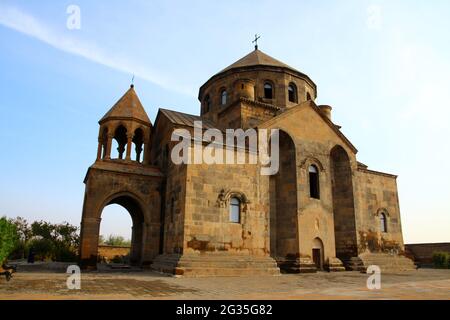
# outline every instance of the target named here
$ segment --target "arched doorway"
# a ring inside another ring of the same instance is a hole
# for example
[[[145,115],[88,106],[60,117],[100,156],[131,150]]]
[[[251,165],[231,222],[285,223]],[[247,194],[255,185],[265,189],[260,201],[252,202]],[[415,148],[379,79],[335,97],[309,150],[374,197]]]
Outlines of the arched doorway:
[[[119,195],[106,203],[105,207],[114,204],[118,205],[126,209],[131,216],[132,224],[131,240],[130,259],[130,265],[140,265],[142,260],[143,238],[144,220],[144,216],[143,211],[137,200],[133,197],[129,195]]]
[[[270,177],[270,232],[271,254],[276,260],[280,261],[298,258],[299,251],[298,234],[297,207],[297,185],[296,162],[296,150],[294,142],[286,132],[279,130],[279,170],[277,174]]]
[[[330,155],[331,159],[332,185],[334,220],[334,225],[336,252],[336,256],[344,262],[357,255],[357,248],[356,227],[354,201],[352,175],[349,156],[341,146],[335,146],[331,151]]]
[[[312,255],[313,261],[315,265],[318,270],[323,270],[324,258],[324,249],[322,240],[320,238],[316,238],[313,240],[312,249]]]
[[[131,216],[125,208],[116,204],[110,204],[104,208],[101,214],[101,219],[99,236],[99,260],[103,263],[117,262],[129,264],[132,230],[132,221]],[[114,249],[110,247],[116,247]]]

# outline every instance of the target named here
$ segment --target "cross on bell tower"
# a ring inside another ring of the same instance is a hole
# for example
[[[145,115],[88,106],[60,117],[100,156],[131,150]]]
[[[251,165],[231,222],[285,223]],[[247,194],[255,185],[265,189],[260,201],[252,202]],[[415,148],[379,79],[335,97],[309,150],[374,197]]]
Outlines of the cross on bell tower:
[[[251,42],[255,44],[255,50],[258,50],[258,40],[262,37],[256,34],[255,35],[255,39]]]

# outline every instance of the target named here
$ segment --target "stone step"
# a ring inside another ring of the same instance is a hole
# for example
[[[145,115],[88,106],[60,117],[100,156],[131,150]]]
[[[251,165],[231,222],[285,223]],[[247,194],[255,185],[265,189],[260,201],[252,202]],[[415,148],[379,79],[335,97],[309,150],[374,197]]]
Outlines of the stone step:
[[[220,266],[226,268],[276,268],[277,264],[275,262],[269,263],[271,262],[236,262],[222,261],[218,262],[208,261],[180,261],[178,264],[179,267],[193,268],[198,267],[213,267]]]
[[[393,255],[382,253],[364,253],[359,256],[365,272],[370,265],[380,266],[381,272],[396,272],[409,271],[416,270],[416,266],[412,260],[404,256],[400,255]]]
[[[162,255],[155,258],[151,266],[152,269],[160,272],[178,275],[191,276],[229,276],[252,275],[279,275],[280,271],[275,260],[269,257],[235,255],[217,254],[207,254],[203,255]]]
[[[210,267],[202,268],[190,268],[176,267],[176,275],[181,275],[193,277],[216,276],[259,276],[276,275],[280,275],[280,272],[278,268],[260,268],[256,269],[252,268],[241,268],[237,269],[231,268]]]

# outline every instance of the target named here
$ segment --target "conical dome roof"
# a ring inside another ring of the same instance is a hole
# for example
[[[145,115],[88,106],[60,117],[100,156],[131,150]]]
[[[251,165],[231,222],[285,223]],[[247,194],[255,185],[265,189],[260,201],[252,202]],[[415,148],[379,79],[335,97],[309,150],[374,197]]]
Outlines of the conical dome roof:
[[[266,54],[258,49],[256,49],[250,53],[229,66],[218,73],[219,74],[227,71],[233,69],[246,67],[257,66],[267,66],[287,68],[297,72],[299,71],[280,61]]]
[[[303,79],[308,82],[311,86],[315,88],[316,86],[312,80],[307,75],[288,65],[268,55],[257,48],[242,58],[230,65],[213,76],[205,83],[201,87],[199,93],[199,99],[201,99],[203,93],[205,88],[212,82],[217,79],[223,76],[236,72],[241,72],[250,70],[267,69],[279,72],[279,71],[289,73]]]
[[[118,101],[104,116],[99,123],[101,124],[108,120],[118,120],[122,119],[135,120],[146,124],[151,126],[151,122],[134,89],[133,84],[130,88]]]

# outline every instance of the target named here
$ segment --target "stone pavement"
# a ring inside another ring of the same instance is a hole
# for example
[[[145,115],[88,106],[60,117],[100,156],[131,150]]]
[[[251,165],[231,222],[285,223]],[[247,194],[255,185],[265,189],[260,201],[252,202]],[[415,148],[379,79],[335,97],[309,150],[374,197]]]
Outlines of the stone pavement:
[[[169,277],[151,272],[113,273],[86,273],[82,275],[81,290],[68,290],[66,286],[67,275],[63,273],[45,272],[28,272],[15,274],[11,282],[7,283],[4,278],[0,278],[0,299],[195,299],[205,300],[210,299],[328,299],[443,299],[450,300],[450,270],[421,269],[417,271],[382,275],[382,289],[373,291],[368,290],[366,286],[368,275],[354,272],[327,273],[286,275],[267,277],[225,277],[203,278],[181,278]]]

